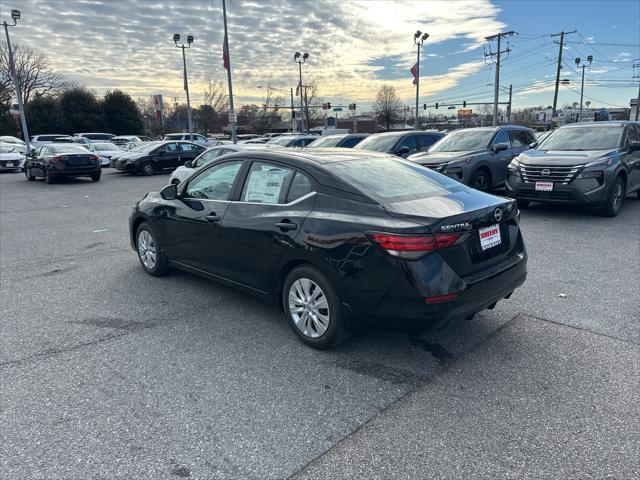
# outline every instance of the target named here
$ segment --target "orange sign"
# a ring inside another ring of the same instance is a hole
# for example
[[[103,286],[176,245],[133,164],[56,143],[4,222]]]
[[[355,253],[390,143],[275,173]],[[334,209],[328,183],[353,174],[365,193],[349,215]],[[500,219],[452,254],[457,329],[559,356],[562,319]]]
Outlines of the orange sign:
[[[458,112],[457,111],[459,117],[467,117],[472,116],[472,109],[459,109]]]

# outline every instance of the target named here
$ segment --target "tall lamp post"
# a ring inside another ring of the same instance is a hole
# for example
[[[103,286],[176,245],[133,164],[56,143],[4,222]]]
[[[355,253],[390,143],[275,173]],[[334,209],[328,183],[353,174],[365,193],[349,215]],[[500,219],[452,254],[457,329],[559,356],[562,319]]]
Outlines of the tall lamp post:
[[[285,94],[290,94],[291,104],[290,109],[291,107],[291,130],[293,133],[294,129],[294,125],[295,119],[294,109],[293,88],[292,89],[291,87],[289,92],[283,89],[276,88],[269,86],[265,86],[259,85],[256,87],[260,89],[264,88],[275,91]]]
[[[416,91],[415,114],[415,121],[414,128],[416,131],[419,127],[419,94],[420,72],[420,55],[421,47],[426,39],[430,36],[427,32],[423,34],[419,29],[414,35],[414,44],[417,45],[417,52],[416,75]]]
[[[587,58],[588,64],[581,63],[581,58],[577,57],[575,60],[576,65],[580,68],[582,68],[582,76],[581,87],[580,102],[579,111],[578,122],[581,122],[582,118],[583,102],[584,84],[585,70],[586,67],[590,66],[593,60],[593,56],[589,55]]]
[[[29,155],[31,151],[30,142],[25,115],[24,111],[24,107],[19,77],[15,69],[15,65],[14,61],[12,48],[8,31],[8,27],[17,25],[17,21],[21,16],[21,11],[13,9],[15,10],[11,10],[11,17],[14,23],[8,24],[5,20],[3,24],[5,31],[8,51],[10,74],[14,83],[21,121],[22,130],[24,142],[25,142],[26,154]]]
[[[180,34],[173,34],[173,40],[176,47],[182,49],[183,63],[184,89],[186,92],[187,107],[188,119],[188,128],[189,136],[190,140],[193,140],[192,117],[192,113],[191,109],[187,75],[186,58],[185,49],[189,49],[195,38],[191,35],[187,35],[187,45],[184,44],[178,45],[181,37]]]
[[[309,57],[308,53],[301,54],[299,51],[294,54],[294,60],[299,66],[299,86],[298,86],[300,93],[301,122],[301,133],[305,133],[305,127],[304,104],[304,100],[302,79],[301,68],[302,63],[305,63]]]

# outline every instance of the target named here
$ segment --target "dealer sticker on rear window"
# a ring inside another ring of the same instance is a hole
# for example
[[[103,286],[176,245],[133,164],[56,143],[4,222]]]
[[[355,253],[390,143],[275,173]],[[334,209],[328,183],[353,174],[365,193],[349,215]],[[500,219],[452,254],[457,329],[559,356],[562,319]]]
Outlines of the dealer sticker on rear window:
[[[501,240],[500,231],[499,225],[496,224],[491,226],[479,229],[480,244],[483,251],[501,244]]]

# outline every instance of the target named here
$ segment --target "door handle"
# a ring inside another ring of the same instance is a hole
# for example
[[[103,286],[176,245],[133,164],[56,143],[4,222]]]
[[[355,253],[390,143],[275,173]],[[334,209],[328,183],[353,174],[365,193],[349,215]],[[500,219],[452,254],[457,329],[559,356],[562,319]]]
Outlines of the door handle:
[[[211,213],[205,217],[208,222],[214,224],[212,223],[216,223],[220,222],[221,218],[220,216],[215,214],[216,213]]]
[[[293,223],[288,220],[284,220],[281,222],[279,222],[275,224],[281,231],[290,231],[298,229],[297,228],[297,224]]]

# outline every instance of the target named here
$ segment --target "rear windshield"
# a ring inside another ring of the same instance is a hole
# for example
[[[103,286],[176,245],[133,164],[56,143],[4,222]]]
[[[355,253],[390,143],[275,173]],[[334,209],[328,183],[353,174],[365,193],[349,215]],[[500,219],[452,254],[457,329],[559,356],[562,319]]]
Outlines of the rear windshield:
[[[461,184],[420,165],[399,159],[368,159],[339,162],[331,166],[340,178],[344,178],[355,187],[381,204],[386,204],[411,200],[439,195],[444,195],[461,188]]]
[[[576,127],[560,128],[554,131],[545,138],[537,148],[540,150],[567,150],[571,151],[592,150],[608,150],[618,148],[622,134],[624,130],[623,126],[594,125],[586,127]]]
[[[88,139],[91,140],[110,140],[114,136],[111,134],[92,133],[82,134],[83,137]]]
[[[62,154],[66,153],[73,154],[81,153],[85,154],[89,154],[88,150],[80,145],[66,144],[62,144],[58,145],[48,145],[47,148],[53,153],[58,154]]]
[[[384,152],[388,152],[392,150],[394,146],[398,141],[401,135],[384,135],[372,135],[356,145],[354,148],[359,149],[363,149],[373,151]]]

